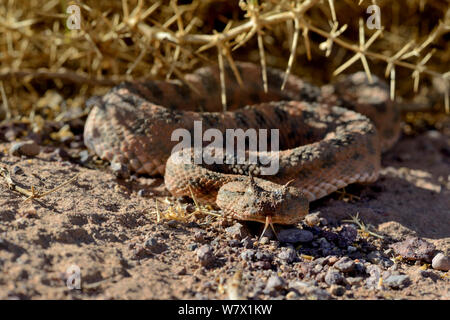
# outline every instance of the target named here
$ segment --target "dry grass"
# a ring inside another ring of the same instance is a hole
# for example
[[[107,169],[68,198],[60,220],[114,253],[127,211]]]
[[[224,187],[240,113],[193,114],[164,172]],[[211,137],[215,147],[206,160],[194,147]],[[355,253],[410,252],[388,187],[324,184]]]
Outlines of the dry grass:
[[[328,82],[338,73],[365,70],[369,77],[372,73],[390,78],[393,93],[399,102],[411,100],[417,94],[434,98],[424,104],[436,106],[431,114],[443,114],[445,100],[448,113],[450,42],[450,10],[447,2],[435,0],[371,1],[343,0],[263,1],[261,6],[256,0],[240,1],[218,0],[169,1],[127,0],[117,1],[5,0],[0,3],[0,87],[3,110],[0,114],[0,120],[41,115],[44,119],[54,118],[71,107],[83,108],[83,101],[94,93],[102,93],[110,86],[123,80],[157,78],[183,78],[183,74],[202,65],[231,63],[235,60],[248,60],[266,66],[275,66],[305,77],[318,84]],[[369,30],[364,23],[370,15],[365,11],[373,2],[380,6],[383,30]],[[81,7],[81,30],[70,30],[66,27],[67,7],[73,3]],[[41,100],[49,90],[63,98],[48,111],[49,103]],[[221,100],[226,106],[226,96]]]

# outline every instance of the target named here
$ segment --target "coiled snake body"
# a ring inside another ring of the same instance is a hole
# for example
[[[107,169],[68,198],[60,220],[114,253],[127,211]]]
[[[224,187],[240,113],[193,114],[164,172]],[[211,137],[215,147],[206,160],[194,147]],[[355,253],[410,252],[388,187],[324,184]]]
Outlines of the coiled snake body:
[[[229,112],[213,112],[220,109],[220,75],[217,68],[207,67],[199,69],[185,78],[188,83],[162,81],[126,82],[114,88],[97,103],[89,114],[84,131],[85,144],[103,159],[124,164],[133,171],[153,175],[164,175],[166,188],[175,196],[191,196],[191,191],[198,201],[219,206],[226,215],[236,219],[266,222],[269,216],[272,223],[289,224],[299,221],[308,211],[308,203],[325,196],[351,183],[369,183],[375,181],[379,175],[381,153],[394,144],[398,137],[400,128],[398,112],[390,99],[387,85],[375,76],[371,85],[364,74],[360,72],[346,77],[334,85],[318,88],[294,76],[289,76],[284,90],[280,89],[284,76],[283,71],[268,68],[268,93],[264,92],[260,68],[250,63],[238,63],[237,67],[245,82],[242,87],[237,84],[231,68],[226,68],[225,75]],[[179,141],[171,141],[172,131],[182,127],[194,135],[194,121],[202,121],[203,131],[213,127],[224,133],[227,128],[256,129],[279,129],[279,153],[265,153],[278,156],[279,169],[276,175],[261,175],[261,164],[250,163],[225,165],[216,164],[204,165],[194,163],[192,153],[187,163],[174,161],[177,152],[171,155],[172,149]],[[192,111],[200,109],[204,112]]]

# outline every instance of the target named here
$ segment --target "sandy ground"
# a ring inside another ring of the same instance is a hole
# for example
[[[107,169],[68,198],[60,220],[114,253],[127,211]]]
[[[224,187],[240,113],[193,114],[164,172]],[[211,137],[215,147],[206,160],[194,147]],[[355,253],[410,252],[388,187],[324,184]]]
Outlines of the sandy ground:
[[[270,234],[257,244],[262,224],[241,224],[212,217],[180,222],[167,217],[158,223],[154,197],[163,201],[168,194],[161,178],[137,177],[119,181],[109,170],[87,166],[76,160],[76,155],[82,148],[69,151],[75,158],[46,146],[37,157],[9,156],[10,143],[0,143],[0,165],[8,169],[14,181],[27,188],[31,186],[42,192],[55,187],[78,174],[72,183],[40,199],[24,202],[24,196],[8,188],[6,181],[0,177],[0,299],[215,299],[238,298],[261,299],[450,299],[450,279],[448,273],[434,269],[425,261],[409,261],[394,253],[390,245],[414,236],[424,239],[446,254],[450,252],[450,138],[434,130],[418,136],[402,138],[396,146],[384,156],[382,177],[370,186],[352,186],[343,194],[336,193],[312,204],[311,212],[316,214],[316,222],[283,228],[292,233],[292,228],[301,229],[313,238],[292,243],[280,243]],[[384,239],[368,234],[353,224],[341,221],[357,214],[362,222],[373,225],[372,231]],[[337,262],[350,264],[350,269],[338,268]],[[66,285],[76,286],[80,278],[80,289],[71,289]],[[162,212],[167,206],[162,201],[158,208]],[[79,267],[80,277],[71,273]],[[190,210],[193,204],[182,204]]]

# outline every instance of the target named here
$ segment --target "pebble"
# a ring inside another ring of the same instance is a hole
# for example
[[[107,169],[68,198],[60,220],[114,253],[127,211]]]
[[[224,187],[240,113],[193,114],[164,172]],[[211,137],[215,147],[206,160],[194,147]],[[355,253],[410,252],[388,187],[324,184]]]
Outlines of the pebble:
[[[344,279],[343,275],[338,271],[337,270],[329,269],[326,275],[325,276],[325,282],[329,285],[339,284],[343,283]]]
[[[241,240],[249,236],[250,236],[250,234],[248,230],[245,226],[240,223],[235,223],[234,225],[225,229],[226,232],[231,235],[234,239]]]
[[[254,259],[255,255],[255,250],[249,249],[245,250],[240,254],[241,259],[245,261],[252,261]]]
[[[350,245],[355,242],[358,234],[357,230],[354,226],[350,225],[344,225],[342,229],[338,234],[339,238],[339,245],[342,247],[346,247]]]
[[[320,288],[316,286],[316,284],[308,282],[298,281],[294,281],[289,283],[289,289],[293,289],[294,290],[301,296],[306,296],[307,299],[314,300],[327,300],[331,299],[331,296],[327,291]]]
[[[13,167],[12,171],[13,175],[23,175],[24,173],[23,169],[20,167],[16,165],[16,166]]]
[[[38,155],[40,152],[40,146],[35,142],[31,140],[28,141],[14,142],[11,146],[9,150],[9,154],[16,156],[23,156],[21,155],[32,157]]]
[[[254,244],[253,240],[251,239],[249,238],[251,237],[246,237],[245,239],[241,240],[241,242],[244,248],[249,249],[253,248]]]
[[[117,178],[122,179],[126,179],[130,177],[130,172],[128,166],[119,162],[111,162],[110,167],[110,168],[112,172]]]
[[[198,248],[198,244],[196,243],[191,243],[187,245],[188,250],[193,251],[197,249]]]
[[[158,242],[155,238],[151,237],[145,241],[145,248],[151,251],[152,253],[157,254],[161,253],[167,250],[168,248],[168,246],[166,244]]]
[[[410,278],[406,275],[392,275],[383,280],[383,284],[393,289],[401,289],[407,286],[410,282]]]
[[[186,267],[182,266],[183,267],[179,267],[175,269],[176,274],[179,275],[186,275],[187,273]]]
[[[347,277],[346,280],[347,283],[352,286],[361,284],[363,280],[363,277]]]
[[[82,163],[86,163],[90,161],[91,159],[91,158],[88,151],[86,150],[82,150],[84,151],[79,152],[80,160]]]
[[[194,234],[194,241],[201,243],[205,242],[205,240],[206,232],[203,230],[197,230]]]
[[[289,247],[279,253],[278,256],[279,259],[289,264],[295,261],[297,257],[297,255],[295,249]]]
[[[296,300],[300,298],[300,297],[295,291],[291,291],[286,295],[286,299],[289,300]]]
[[[437,270],[448,271],[450,270],[450,257],[445,255],[442,253],[438,253],[432,260],[432,268]]]
[[[216,259],[216,258],[213,252],[213,248],[209,245],[204,245],[197,249],[197,259],[203,267],[209,267],[213,265]]]
[[[304,220],[307,225],[311,227],[318,225],[320,221],[319,214],[317,213],[312,213],[314,214],[309,214],[305,216]]]
[[[271,269],[272,266],[270,262],[268,261],[258,261],[254,263],[253,262],[253,266],[258,269],[268,270]]]
[[[340,296],[344,295],[345,291],[345,288],[343,286],[339,285],[332,285],[330,288],[330,293],[335,296]]]
[[[367,273],[370,274],[370,277],[366,279],[366,286],[370,288],[377,288],[379,283],[379,280],[381,276],[381,268],[376,265],[370,265],[365,269],[367,269]]]
[[[304,243],[311,242],[313,239],[313,235],[310,231],[294,228],[290,228],[292,229],[285,229],[281,230],[278,234],[278,237],[281,242],[293,243],[297,243],[299,242]]]
[[[272,275],[268,280],[266,286],[264,290],[265,293],[270,293],[270,292],[282,290],[285,286],[286,284],[283,278],[282,278],[277,275]]]
[[[351,259],[347,257],[343,257],[334,264],[334,267],[341,271],[345,273],[353,271],[355,268],[355,262]]]
[[[431,263],[433,257],[436,249],[434,245],[422,239],[415,237],[410,237],[404,241],[395,243],[391,245],[392,248],[396,254],[401,256],[406,259],[411,260],[421,260],[428,263]]]
[[[332,266],[333,265],[340,259],[336,256],[329,256],[328,255],[327,260],[328,265]]]
[[[268,244],[270,240],[267,236],[263,236],[259,241],[260,244],[263,245]]]
[[[240,241],[235,239],[230,240],[228,241],[228,245],[231,247],[240,247],[242,245]]]
[[[272,261],[273,259],[273,255],[267,252],[257,251],[255,256],[256,260],[263,261]]]

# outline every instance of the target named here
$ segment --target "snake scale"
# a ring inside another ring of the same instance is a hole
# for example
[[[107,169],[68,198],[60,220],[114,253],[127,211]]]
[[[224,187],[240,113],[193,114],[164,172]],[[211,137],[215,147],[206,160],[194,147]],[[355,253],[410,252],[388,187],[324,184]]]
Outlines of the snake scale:
[[[281,70],[267,68],[268,91],[264,92],[261,68],[253,64],[241,62],[236,65],[245,82],[240,87],[230,66],[225,68],[226,93],[229,112],[215,112],[221,109],[221,98],[220,73],[217,67],[203,67],[185,76],[185,81],[157,81],[125,82],[113,88],[98,101],[91,111],[85,124],[84,139],[86,146],[103,159],[125,165],[130,171],[152,175],[164,175],[166,188],[175,196],[191,196],[191,191],[199,202],[220,207],[225,215],[236,219],[285,224],[295,224],[308,213],[309,202],[323,197],[349,184],[374,182],[379,175],[381,154],[396,142],[400,131],[399,113],[390,98],[387,84],[374,75],[371,84],[362,72],[346,76],[334,84],[318,88],[290,74],[287,80],[284,90],[280,90],[285,74]],[[261,175],[261,163],[228,164],[195,164],[192,151],[187,162],[179,163],[173,159],[178,153],[170,154],[178,141],[171,141],[171,133],[178,128],[185,128],[194,135],[194,121],[201,121],[204,130],[215,128],[224,133],[227,128],[279,129],[279,169],[276,175]]]

